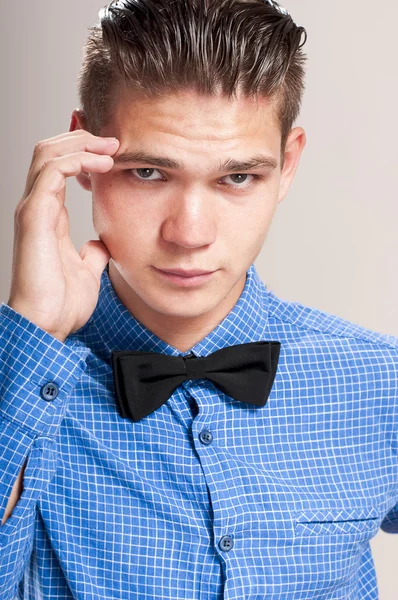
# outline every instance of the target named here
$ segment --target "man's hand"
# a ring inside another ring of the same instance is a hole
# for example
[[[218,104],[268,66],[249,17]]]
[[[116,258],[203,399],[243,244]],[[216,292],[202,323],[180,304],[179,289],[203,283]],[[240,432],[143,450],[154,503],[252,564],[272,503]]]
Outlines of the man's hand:
[[[77,176],[80,172],[95,173],[106,173],[115,165],[112,157],[119,147],[119,140],[94,136],[83,129],[47,139],[36,145],[27,179],[24,195],[16,207],[14,218],[14,240],[11,290],[8,305],[38,326],[63,342],[70,334],[83,326],[93,313],[98,300],[101,274],[110,259],[109,252],[100,240],[86,241],[78,254],[70,238],[68,213],[65,204],[66,177]]]

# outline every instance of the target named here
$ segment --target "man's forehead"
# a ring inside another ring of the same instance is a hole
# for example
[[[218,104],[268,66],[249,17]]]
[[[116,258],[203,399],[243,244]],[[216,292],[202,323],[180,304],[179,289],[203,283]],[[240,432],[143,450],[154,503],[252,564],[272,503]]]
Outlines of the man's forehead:
[[[184,90],[151,98],[127,89],[123,88],[117,96],[117,100],[114,106],[113,114],[120,118],[128,118],[132,116],[137,119],[140,114],[149,117],[166,118],[170,116],[181,121],[189,120],[193,122],[198,121],[212,121],[219,126],[247,122],[254,120],[272,119],[277,115],[278,109],[277,97],[247,97],[240,93],[237,97],[230,98],[223,94],[211,95],[206,95],[193,90]]]
[[[115,107],[108,125],[101,134],[114,136],[125,139],[125,145],[129,145],[127,139],[147,140],[156,136],[159,141],[174,141],[183,149],[189,144],[206,151],[207,144],[211,144],[215,151],[227,151],[241,144],[253,144],[256,140],[261,144],[267,140],[270,146],[278,145],[280,136],[280,125],[272,102],[265,98],[262,102],[251,99],[237,99],[231,100],[225,97],[206,97],[196,94],[181,93],[153,99],[142,98],[123,93]]]

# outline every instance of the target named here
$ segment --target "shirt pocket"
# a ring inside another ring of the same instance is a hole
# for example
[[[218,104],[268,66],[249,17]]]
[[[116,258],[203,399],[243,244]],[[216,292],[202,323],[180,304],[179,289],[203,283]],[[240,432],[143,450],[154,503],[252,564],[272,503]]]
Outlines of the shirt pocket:
[[[295,536],[299,538],[330,536],[336,540],[340,540],[360,542],[369,540],[377,534],[383,517],[380,513],[380,510],[374,505],[369,505],[358,500],[354,503],[351,499],[344,501],[334,501],[332,505],[326,503],[322,503],[311,506],[311,508],[300,511],[295,514]]]

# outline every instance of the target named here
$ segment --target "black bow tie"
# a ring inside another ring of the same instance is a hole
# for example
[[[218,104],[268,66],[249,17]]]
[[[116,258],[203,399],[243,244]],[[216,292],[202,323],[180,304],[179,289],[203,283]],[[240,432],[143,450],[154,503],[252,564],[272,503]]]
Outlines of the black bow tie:
[[[222,348],[206,357],[183,356],[171,356],[159,353],[132,351],[112,352],[112,362],[117,404],[121,416],[136,422],[160,408],[169,398],[178,386],[186,380],[199,379],[208,379],[225,394],[242,402],[262,406],[266,404],[276,375],[281,343],[276,341],[259,341]]]

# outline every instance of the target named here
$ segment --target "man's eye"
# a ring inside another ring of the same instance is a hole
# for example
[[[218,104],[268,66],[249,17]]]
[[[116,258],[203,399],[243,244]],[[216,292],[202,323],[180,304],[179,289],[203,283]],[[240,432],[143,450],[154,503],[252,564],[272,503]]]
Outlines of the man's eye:
[[[135,169],[130,169],[129,172],[132,173],[136,171],[138,175],[138,180],[143,182],[148,181],[157,181],[160,179],[155,179],[151,178],[152,175],[154,171],[157,171],[157,169],[149,168],[139,168]]]
[[[232,174],[225,177],[227,178],[231,178],[233,181],[233,187],[241,189],[245,189],[249,187],[250,187],[253,182],[253,181],[261,179],[261,176],[252,174]],[[251,177],[252,179],[249,184],[247,184],[247,180]],[[244,185],[239,185],[239,184],[243,184]]]

